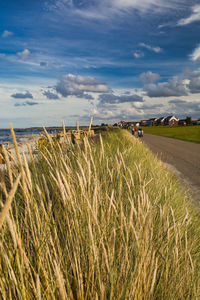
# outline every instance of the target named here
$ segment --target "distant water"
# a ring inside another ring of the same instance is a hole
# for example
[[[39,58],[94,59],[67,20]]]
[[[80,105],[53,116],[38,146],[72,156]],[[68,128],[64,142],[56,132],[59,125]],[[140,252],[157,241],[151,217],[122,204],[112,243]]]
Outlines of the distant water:
[[[32,135],[39,134],[43,132],[43,129],[41,128],[35,129],[29,128],[25,129],[27,128],[23,129],[14,129],[16,136],[17,141],[20,142],[28,140],[31,138]],[[10,129],[0,129],[0,143],[4,143],[8,142],[12,143],[12,137],[10,131]],[[49,133],[56,132],[56,130],[52,130],[51,129],[47,130]],[[19,137],[25,135],[30,136],[30,137]]]
[[[43,132],[43,128],[26,128],[22,129],[14,129],[14,133],[15,131],[17,141],[20,142],[25,141],[30,139],[32,135],[39,134]],[[0,129],[0,145],[1,143],[5,143],[7,142],[12,143],[12,139],[10,131],[10,129]],[[52,127],[50,128],[46,128],[47,132],[50,133],[56,133],[63,129],[60,127]],[[66,128],[66,132],[68,129],[72,129],[74,127],[70,127]],[[30,137],[23,137],[25,135],[28,136],[30,135]],[[23,136],[21,137],[19,136]]]

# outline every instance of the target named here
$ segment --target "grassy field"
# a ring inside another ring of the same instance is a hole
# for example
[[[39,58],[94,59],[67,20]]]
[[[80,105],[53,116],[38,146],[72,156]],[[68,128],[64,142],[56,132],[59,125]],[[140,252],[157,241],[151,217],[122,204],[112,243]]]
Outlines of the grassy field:
[[[23,163],[18,155],[18,162],[12,166],[7,158],[8,173],[1,173],[0,198],[1,203],[0,224],[0,294],[2,299],[136,299],[200,299],[200,227],[199,214],[173,177],[164,167],[138,139],[133,138],[129,132],[124,130],[115,130],[104,134],[94,142],[85,139],[84,144],[72,146],[67,150],[52,145],[45,154],[40,154],[28,164],[25,156]]]
[[[161,126],[150,126],[148,127],[143,127],[144,133],[148,133],[163,136],[178,139],[192,142],[199,143],[200,143],[200,126],[179,126],[175,127]]]

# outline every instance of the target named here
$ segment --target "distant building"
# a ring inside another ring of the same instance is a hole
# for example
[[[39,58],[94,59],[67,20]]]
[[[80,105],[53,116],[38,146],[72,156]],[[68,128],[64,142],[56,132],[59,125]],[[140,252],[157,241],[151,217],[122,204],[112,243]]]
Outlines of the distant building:
[[[141,120],[140,122],[140,126],[146,126],[146,124],[147,120]]]
[[[165,117],[161,117],[157,119],[156,125],[159,126],[164,126],[164,123]]]
[[[191,120],[192,125],[200,125],[200,120]]]
[[[157,124],[157,118],[152,118],[148,120],[147,119],[146,124],[148,126],[156,126]]]
[[[118,124],[118,126],[123,127],[126,123],[126,122],[121,120]]]
[[[179,119],[174,116],[169,116],[165,118],[164,121],[164,125],[167,126],[178,126]]]
[[[181,126],[186,126],[186,119],[181,119],[178,121],[178,125]]]

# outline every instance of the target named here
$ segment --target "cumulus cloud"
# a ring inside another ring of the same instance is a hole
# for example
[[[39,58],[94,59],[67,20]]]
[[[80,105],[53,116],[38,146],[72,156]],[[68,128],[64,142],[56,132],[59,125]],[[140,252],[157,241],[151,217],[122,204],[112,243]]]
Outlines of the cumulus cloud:
[[[24,49],[22,52],[18,52],[17,55],[19,59],[23,60],[27,60],[30,54],[30,51],[28,49]]]
[[[13,35],[13,32],[6,30],[4,30],[2,34],[2,37],[5,38]]]
[[[185,116],[187,114],[188,114],[199,117],[200,115],[200,101],[188,101],[176,99],[169,101],[168,103],[172,105],[174,112],[176,112],[178,114]]]
[[[196,5],[192,7],[192,12],[190,16],[189,17],[180,19],[177,23],[178,26],[182,26],[187,25],[196,21],[200,21],[200,5]]]
[[[162,97],[179,96],[183,96],[188,95],[189,91],[187,85],[177,77],[172,77],[174,78],[168,81],[169,82],[164,82],[156,84],[149,84],[144,87],[144,89],[149,97]]]
[[[59,99],[59,96],[56,94],[48,90],[46,91],[45,92],[44,90],[43,95],[47,97],[47,99],[51,100],[55,100]]]
[[[160,75],[156,73],[151,73],[153,72],[149,71],[145,73],[142,73],[140,76],[140,80],[144,83],[152,83],[160,80]]]
[[[191,72],[187,72],[186,74],[187,78],[189,81],[188,87],[190,91],[190,93],[194,94],[195,93],[200,93],[200,71],[195,71]]]
[[[11,95],[12,98],[19,99],[25,99],[30,98],[28,99],[33,99],[33,95],[28,91],[25,93],[16,93]]]
[[[194,61],[198,60],[200,57],[200,45],[198,45],[194,50],[192,53],[191,55],[190,53],[190,59]]]
[[[71,95],[75,95],[75,96],[84,94],[84,92],[91,92],[104,93],[109,91],[107,84],[95,81],[96,80],[92,77],[86,76],[77,76],[70,74],[68,74],[63,76],[56,86],[56,91],[62,95],[63,97],[67,97]]]
[[[144,43],[140,43],[139,46],[147,49],[156,53],[160,53],[162,50],[160,47],[156,46],[152,46]]]
[[[133,55],[135,58],[139,58],[144,57],[144,53],[143,52],[138,50],[137,52],[136,50],[133,54]]]
[[[15,103],[16,108],[17,107],[22,106],[32,106],[40,104],[37,102],[29,101],[25,101],[27,102],[19,103]]]
[[[142,97],[135,94],[133,95],[115,95],[111,93],[105,93],[107,94],[103,94],[99,95],[100,105],[103,104],[110,103],[116,104],[130,102],[142,102],[144,101]]]

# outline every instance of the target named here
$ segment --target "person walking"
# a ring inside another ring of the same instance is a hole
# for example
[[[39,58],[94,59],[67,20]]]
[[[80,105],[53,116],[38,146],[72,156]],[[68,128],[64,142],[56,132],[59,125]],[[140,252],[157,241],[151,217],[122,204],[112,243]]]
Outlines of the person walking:
[[[135,137],[137,137],[137,127],[136,129],[135,127],[134,132]]]
[[[140,127],[138,130],[138,137],[143,137],[143,131]]]

